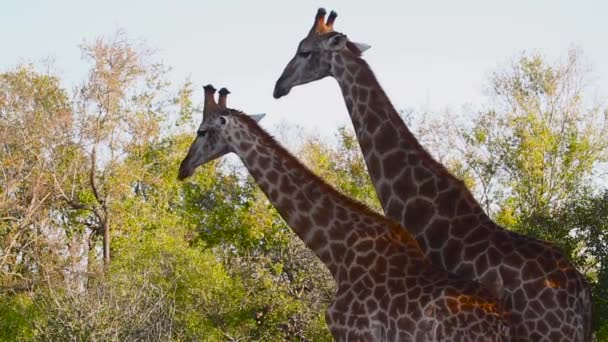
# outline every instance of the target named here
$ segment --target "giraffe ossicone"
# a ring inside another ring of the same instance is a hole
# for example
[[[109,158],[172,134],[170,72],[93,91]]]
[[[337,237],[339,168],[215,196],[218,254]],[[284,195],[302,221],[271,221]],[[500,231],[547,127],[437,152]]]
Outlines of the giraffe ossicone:
[[[334,30],[335,13],[330,25],[324,22],[326,10],[322,9],[317,12],[313,26],[306,37],[299,42],[295,56],[290,60],[276,83],[273,96],[277,98],[287,95],[293,87],[328,77],[337,79],[372,181],[385,214],[399,223],[413,234],[432,263],[460,276],[478,281],[495,290],[511,314],[511,335],[517,340],[550,341],[590,341],[592,329],[590,289],[585,279],[570,263],[564,254],[552,244],[508,231],[494,222],[484,211],[461,180],[453,176],[422,147],[393,106],[367,63],[361,58],[362,46],[348,41],[345,35]]]
[[[425,257],[415,239],[395,222],[382,216],[335,190],[310,171],[257,124],[255,118],[229,108],[214,110],[213,91],[206,90],[206,111],[196,137],[180,166],[179,178],[183,179],[193,174],[196,167],[228,153],[236,153],[258,185],[288,225],[329,270],[337,285],[337,293],[326,314],[326,320],[333,337],[339,341],[436,341],[440,340],[459,341],[508,341],[505,313],[492,293],[477,283],[456,277],[432,265]]]

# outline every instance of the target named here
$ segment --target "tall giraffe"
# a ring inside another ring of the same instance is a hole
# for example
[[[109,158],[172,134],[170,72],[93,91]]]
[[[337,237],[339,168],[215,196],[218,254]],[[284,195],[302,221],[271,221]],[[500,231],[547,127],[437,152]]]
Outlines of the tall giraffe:
[[[363,205],[341,194],[306,168],[256,123],[262,116],[249,116],[233,109],[223,109],[216,112],[206,110],[196,137],[179,169],[179,178],[183,179],[193,174],[196,167],[230,152],[236,153],[267,197],[292,229],[328,268],[337,284],[337,293],[326,314],[326,320],[334,338],[339,341],[506,341],[508,332],[505,316],[492,292],[477,283],[456,277],[433,265],[427,260],[415,239],[395,222],[372,211]],[[212,99],[214,87],[208,86],[206,90],[206,104],[216,107]]]
[[[583,276],[573,267],[559,249],[551,244],[505,230],[490,219],[463,183],[452,175],[423,148],[402,120],[361,55],[369,46],[349,41],[345,35],[333,30],[333,25],[337,15],[333,10],[325,23],[325,9],[319,9],[309,34],[299,43],[296,54],[286,67],[275,85],[274,97],[279,98],[289,93],[292,87],[330,76],[336,79],[340,87],[378,197],[386,215],[400,223],[413,234],[433,264],[470,279],[475,279],[496,291],[512,315],[512,335],[518,340],[549,341],[589,341],[591,337],[591,305],[590,290]]]

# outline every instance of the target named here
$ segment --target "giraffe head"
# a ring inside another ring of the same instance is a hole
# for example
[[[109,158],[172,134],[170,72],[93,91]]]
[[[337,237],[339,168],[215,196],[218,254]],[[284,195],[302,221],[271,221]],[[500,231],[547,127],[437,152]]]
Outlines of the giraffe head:
[[[180,165],[178,176],[180,180],[184,179],[192,175],[197,167],[216,159],[233,151],[227,138],[231,134],[231,130],[237,129],[237,125],[231,124],[237,116],[232,114],[241,113],[235,110],[226,108],[226,97],[230,92],[225,88],[220,89],[220,104],[216,103],[214,97],[215,89],[210,85],[204,86],[205,96],[203,114],[203,119],[197,131],[197,136],[191,145],[187,155],[183,160]],[[259,121],[265,114],[250,115],[255,121]]]
[[[295,55],[285,68],[282,74],[276,83],[273,94],[276,99],[288,94],[293,87],[298,85],[305,84],[332,75],[332,65],[336,60],[334,57],[341,54],[348,54],[359,56],[363,51],[367,50],[370,46],[365,44],[350,42],[345,34],[334,31],[333,26],[335,20],[337,16],[337,12],[331,11],[326,22],[325,19],[326,12],[324,8],[320,8],[317,13],[312,27],[307,35],[299,44]]]

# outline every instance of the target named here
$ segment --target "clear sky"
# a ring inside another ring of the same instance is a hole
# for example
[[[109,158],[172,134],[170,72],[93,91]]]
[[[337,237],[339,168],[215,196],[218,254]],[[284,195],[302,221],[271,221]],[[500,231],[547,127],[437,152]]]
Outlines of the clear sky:
[[[149,46],[158,50],[158,57],[173,69],[171,77],[177,83],[189,75],[198,87],[211,82],[217,87],[226,86],[232,91],[231,106],[250,112],[267,112],[263,125],[269,127],[282,122],[294,123],[327,135],[332,134],[337,126],[349,122],[337,82],[328,79],[294,89],[287,97],[277,100],[271,98],[274,82],[311,26],[316,9],[321,6],[338,11],[335,28],[353,40],[373,45],[364,55],[397,108],[414,108],[437,111],[447,108],[457,109],[466,104],[482,104],[487,77],[499,66],[503,66],[522,51],[540,52],[552,60],[565,57],[568,47],[579,46],[584,52],[585,58],[594,71],[592,81],[599,85],[603,96],[608,88],[608,1],[529,1],[525,0],[497,1],[346,1],[248,1],[126,0],[82,1],[4,0],[0,14],[0,72],[26,61],[36,62],[51,56],[68,86],[86,77],[86,65],[80,58],[79,43],[124,28],[130,37],[145,40]]]

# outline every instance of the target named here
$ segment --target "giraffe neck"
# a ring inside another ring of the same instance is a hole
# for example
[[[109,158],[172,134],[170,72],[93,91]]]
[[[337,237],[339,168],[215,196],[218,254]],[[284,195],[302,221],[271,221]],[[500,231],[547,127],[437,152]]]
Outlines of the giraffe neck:
[[[379,235],[391,235],[390,243],[400,244],[399,249],[409,256],[409,261],[427,262],[418,244],[412,236],[406,233],[395,223],[373,212],[363,205],[343,195],[323,181],[304,166],[292,155],[288,152],[250,118],[239,115],[232,118],[239,118],[238,122],[233,122],[241,128],[233,130],[229,140],[232,149],[240,158],[261,189],[287,223],[302,240],[320,259],[329,269],[337,280],[339,269],[349,268],[348,255],[363,240],[373,240]]]
[[[369,66],[363,59],[349,54],[338,54],[332,57],[332,74],[339,84],[372,180],[382,206],[387,216],[399,222],[418,237],[430,229],[433,217],[439,215],[444,219],[451,220],[454,216],[470,214],[479,215],[484,213],[464,184],[452,175],[425,150],[405,124],[381,87]],[[468,234],[468,229],[460,229],[461,237],[452,233],[449,237],[462,238]],[[416,201],[408,201],[414,197]]]

